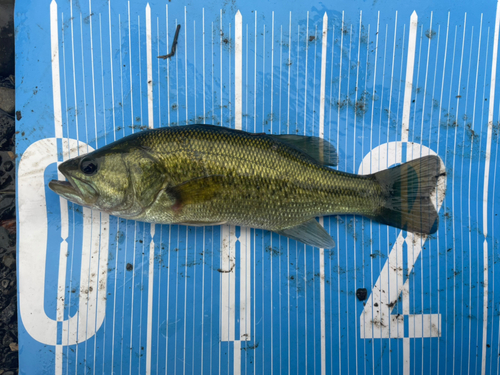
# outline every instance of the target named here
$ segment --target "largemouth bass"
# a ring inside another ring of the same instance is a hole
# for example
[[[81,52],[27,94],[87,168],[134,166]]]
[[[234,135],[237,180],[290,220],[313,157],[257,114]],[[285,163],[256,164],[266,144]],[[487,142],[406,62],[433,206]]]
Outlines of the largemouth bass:
[[[307,244],[323,248],[335,247],[333,239],[315,219],[319,216],[346,214],[362,215],[381,223],[413,232],[432,234],[438,229],[438,215],[430,197],[434,191],[440,174],[441,160],[436,156],[428,156],[370,175],[356,175],[330,169],[338,163],[336,149],[328,142],[319,138],[294,135],[255,134],[211,125],[190,125],[147,130],[131,135],[88,154],[65,161],[58,167],[68,181],[50,181],[49,186],[53,191],[74,203],[103,211],[121,218],[164,224],[207,225],[229,224],[269,230]]]

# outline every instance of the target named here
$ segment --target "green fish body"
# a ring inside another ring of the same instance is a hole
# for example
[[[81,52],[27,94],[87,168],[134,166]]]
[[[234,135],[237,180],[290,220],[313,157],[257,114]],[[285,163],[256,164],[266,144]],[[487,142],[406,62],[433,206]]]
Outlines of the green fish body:
[[[331,169],[337,163],[337,155],[333,146],[320,138],[291,135],[254,134],[211,125],[191,125],[147,130],[131,135],[88,154],[64,162],[58,167],[69,182],[51,181],[49,187],[57,193],[73,202],[123,218],[162,224],[213,225],[225,223],[269,230],[317,247],[332,248],[335,242],[314,218],[321,215],[355,214],[364,216],[382,223],[419,233],[434,233],[437,229],[438,216],[430,197],[435,188],[440,172],[440,158],[431,155],[372,175],[354,175]]]

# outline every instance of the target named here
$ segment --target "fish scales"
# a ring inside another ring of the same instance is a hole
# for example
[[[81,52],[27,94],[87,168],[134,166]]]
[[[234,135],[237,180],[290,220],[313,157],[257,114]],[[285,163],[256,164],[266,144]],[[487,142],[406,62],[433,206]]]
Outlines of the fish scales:
[[[208,176],[221,176],[220,190],[212,199],[183,207],[175,217],[175,222],[223,222],[272,230],[295,225],[316,216],[334,214],[359,213],[372,213],[379,202],[380,191],[372,178],[347,174],[320,165],[300,151],[268,136],[226,131],[209,130],[196,128],[192,129],[173,128],[172,131],[156,130],[138,137],[135,142],[148,146],[170,174],[173,186],[198,178]],[[158,221],[170,221],[170,215],[166,214],[164,218],[154,217]],[[158,212],[159,216],[167,209],[153,207],[152,211]]]

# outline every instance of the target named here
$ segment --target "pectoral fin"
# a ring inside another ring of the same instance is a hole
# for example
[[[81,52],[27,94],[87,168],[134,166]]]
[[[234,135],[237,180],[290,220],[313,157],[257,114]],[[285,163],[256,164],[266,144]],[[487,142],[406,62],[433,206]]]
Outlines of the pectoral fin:
[[[314,218],[299,225],[281,230],[275,230],[276,233],[285,236],[303,243],[309,245],[321,248],[327,249],[335,247],[335,243],[331,236],[327,232]]]
[[[167,192],[175,199],[174,210],[176,211],[181,210],[183,206],[202,203],[213,199],[224,190],[223,180],[223,176],[215,175],[193,179],[173,187],[167,188]]]

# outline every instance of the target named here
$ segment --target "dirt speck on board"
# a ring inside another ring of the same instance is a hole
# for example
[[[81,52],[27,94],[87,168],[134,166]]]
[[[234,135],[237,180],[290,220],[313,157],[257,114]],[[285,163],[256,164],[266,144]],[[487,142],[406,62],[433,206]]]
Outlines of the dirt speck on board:
[[[425,36],[430,39],[432,39],[436,34],[437,33],[433,30],[429,29],[425,32]]]

